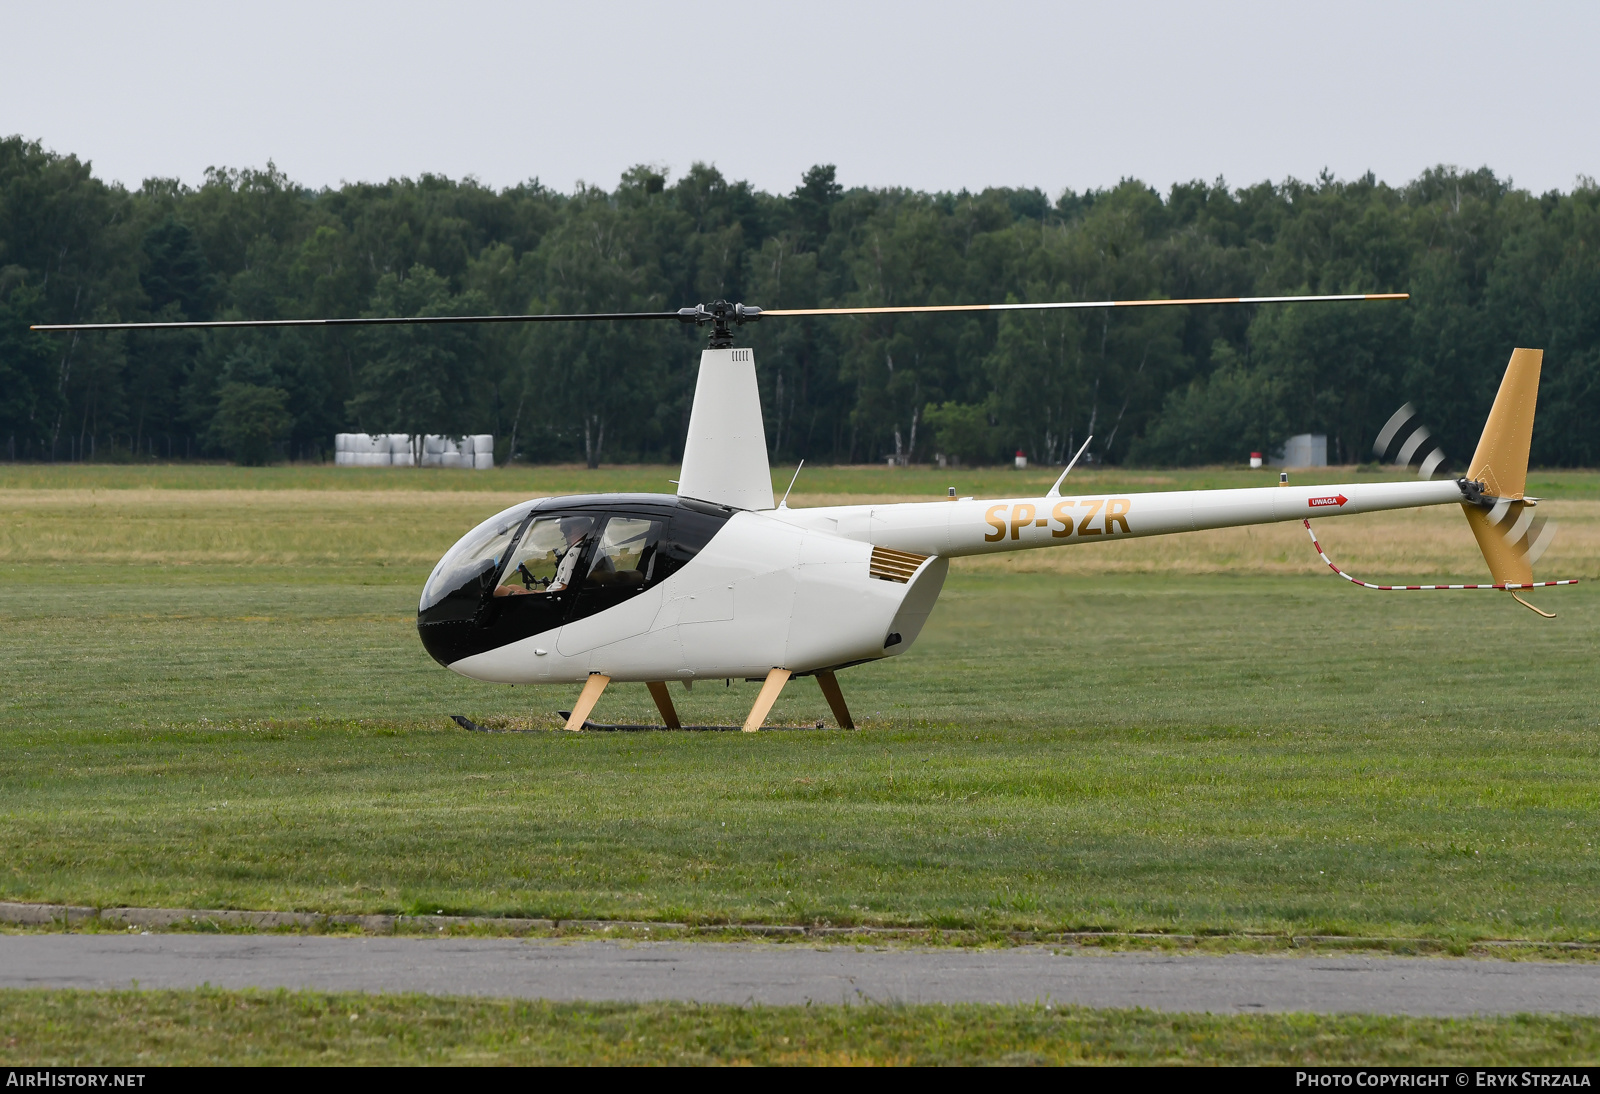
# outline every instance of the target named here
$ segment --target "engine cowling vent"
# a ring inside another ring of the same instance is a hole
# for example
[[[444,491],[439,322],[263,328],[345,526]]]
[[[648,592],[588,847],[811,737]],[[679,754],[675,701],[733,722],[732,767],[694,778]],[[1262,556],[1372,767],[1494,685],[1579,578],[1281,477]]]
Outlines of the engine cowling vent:
[[[907,583],[919,567],[929,556],[895,550],[882,547],[873,547],[869,567],[869,577],[901,583]]]

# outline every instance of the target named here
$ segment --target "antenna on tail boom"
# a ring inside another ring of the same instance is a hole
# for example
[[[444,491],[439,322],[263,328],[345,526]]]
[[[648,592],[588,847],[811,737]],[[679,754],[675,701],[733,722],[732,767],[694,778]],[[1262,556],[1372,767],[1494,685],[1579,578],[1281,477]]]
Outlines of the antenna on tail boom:
[[[1082,456],[1093,438],[1091,433],[1047,493],[1045,497],[1059,497],[1062,484],[1067,476]]]

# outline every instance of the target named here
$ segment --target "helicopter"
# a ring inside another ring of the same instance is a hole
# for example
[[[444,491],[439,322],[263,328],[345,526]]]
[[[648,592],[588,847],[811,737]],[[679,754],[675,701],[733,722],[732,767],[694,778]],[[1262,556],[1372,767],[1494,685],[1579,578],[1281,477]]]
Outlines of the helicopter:
[[[672,321],[710,328],[701,357],[676,494],[608,493],[532,499],[500,512],[464,534],[436,564],[420,592],[416,624],[423,647],[438,663],[475,680],[508,684],[584,684],[564,728],[581,731],[611,682],[646,683],[666,728],[683,728],[667,684],[738,678],[763,682],[741,729],[758,731],[791,678],[814,676],[840,728],[855,728],[836,674],[843,669],[906,654],[927,623],[955,558],[1301,519],[1323,561],[1348,582],[1379,590],[1490,589],[1505,591],[1545,617],[1517,591],[1577,581],[1533,581],[1532,565],[1550,538],[1524,489],[1542,350],[1514,350],[1472,462],[1461,477],[1436,477],[1444,455],[1408,404],[1387,423],[1375,448],[1381,456],[1399,440],[1396,463],[1419,468],[1416,481],[1292,487],[1283,474],[1277,487],[1065,495],[1061,487],[1088,446],[1088,439],[1043,496],[999,499],[949,496],[935,501],[794,508],[774,497],[753,350],[734,345],[734,330],[758,321],[799,317],[1208,305],[1399,301],[1409,294],[1379,294],[775,309],[724,302],[659,312],[37,325],[39,331],[529,322]],[[1494,579],[1490,584],[1381,586],[1351,578],[1326,557],[1309,519],[1447,504],[1461,505]]]

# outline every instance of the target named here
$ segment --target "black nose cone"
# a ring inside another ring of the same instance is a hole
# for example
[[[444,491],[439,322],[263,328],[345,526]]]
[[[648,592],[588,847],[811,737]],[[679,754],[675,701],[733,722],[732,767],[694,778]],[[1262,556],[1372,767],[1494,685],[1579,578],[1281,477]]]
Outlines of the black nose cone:
[[[481,643],[475,641],[475,625],[470,621],[428,622],[419,617],[418,626],[419,635],[426,651],[440,664],[447,667],[462,658],[481,651]]]

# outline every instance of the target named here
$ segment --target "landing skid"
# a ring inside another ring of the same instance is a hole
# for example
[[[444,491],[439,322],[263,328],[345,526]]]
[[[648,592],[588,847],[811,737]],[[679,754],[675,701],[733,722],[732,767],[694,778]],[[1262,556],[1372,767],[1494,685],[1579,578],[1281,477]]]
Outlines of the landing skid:
[[[585,720],[581,730],[604,732],[746,732],[745,727],[738,725],[681,725],[675,726],[655,725],[603,724]],[[828,728],[821,720],[814,725],[808,726],[762,726],[760,731],[798,730],[811,731]],[[570,717],[570,711],[557,711],[564,718]]]
[[[742,732],[744,727],[737,725],[679,725],[673,726],[650,724],[604,724],[586,720],[580,728],[588,731],[605,732]],[[528,730],[496,729],[480,725],[462,715],[450,715],[451,720],[462,728],[470,731],[486,733],[541,733],[547,730]],[[783,730],[815,730],[829,728],[820,720],[813,726],[763,726],[764,731]],[[556,712],[563,720],[570,719],[571,712],[563,710]]]
[[[681,725],[665,681],[647,682],[649,692],[664,720],[664,724],[608,724],[591,721],[589,716],[611,679],[602,673],[591,673],[572,711],[558,711],[568,731],[588,730],[606,732],[684,731],[695,732],[755,732],[765,729],[824,729],[824,721],[818,720],[814,726],[791,727],[765,726],[765,721],[783,688],[793,674],[788,669],[773,668],[764,680],[761,690],[743,726],[704,725],[689,726]],[[818,670],[814,674],[840,729],[856,729],[833,670]],[[451,715],[452,720],[464,729],[480,732],[521,732],[495,730],[479,725],[461,715]]]

